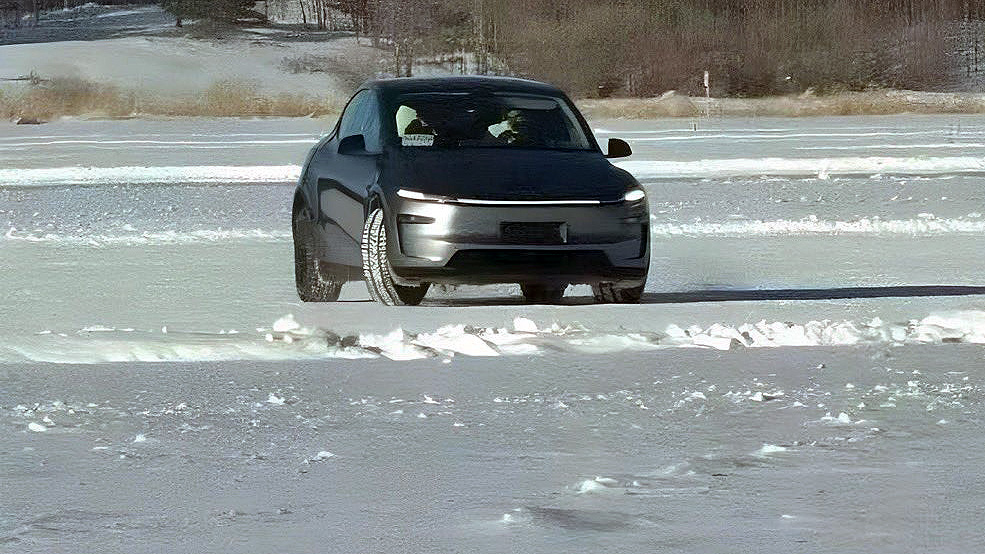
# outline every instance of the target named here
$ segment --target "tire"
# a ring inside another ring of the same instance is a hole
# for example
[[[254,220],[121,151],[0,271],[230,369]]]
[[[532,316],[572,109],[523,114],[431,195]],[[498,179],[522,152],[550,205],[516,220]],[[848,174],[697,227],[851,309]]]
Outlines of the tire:
[[[558,302],[562,297],[567,286],[566,284],[557,285],[547,284],[525,284],[521,283],[520,285],[523,296],[528,303],[550,304]]]
[[[394,279],[391,266],[387,254],[387,240],[383,209],[377,208],[372,210],[365,221],[361,244],[363,263],[363,271],[366,284],[372,299],[385,305],[395,306],[400,305],[418,305],[422,301],[430,286],[430,282],[415,286],[405,286],[397,284]]]
[[[644,289],[645,282],[637,286],[629,287],[622,287],[610,282],[604,282],[592,286],[593,295],[596,303],[611,303],[628,304],[639,303]]]
[[[319,270],[317,259],[313,255],[313,250],[300,228],[300,220],[302,216],[299,209],[292,214],[292,224],[294,251],[296,289],[301,300],[305,302],[337,302],[344,280],[328,276],[324,276]]]

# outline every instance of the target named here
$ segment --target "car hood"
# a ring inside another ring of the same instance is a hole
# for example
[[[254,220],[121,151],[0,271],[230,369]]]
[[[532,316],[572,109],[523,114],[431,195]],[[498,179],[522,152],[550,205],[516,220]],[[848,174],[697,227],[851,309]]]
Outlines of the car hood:
[[[391,187],[459,198],[490,200],[595,200],[607,202],[620,200],[628,187],[636,182],[629,174],[613,166],[601,153],[589,151],[520,150],[497,148],[429,149],[404,147],[391,150],[388,156],[386,175]]]

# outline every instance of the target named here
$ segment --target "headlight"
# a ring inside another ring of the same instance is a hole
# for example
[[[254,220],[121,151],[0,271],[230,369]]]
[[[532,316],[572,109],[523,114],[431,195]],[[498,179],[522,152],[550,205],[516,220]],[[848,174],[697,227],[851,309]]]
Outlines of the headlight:
[[[636,188],[626,192],[624,196],[623,200],[627,202],[636,202],[642,200],[646,198],[646,194],[642,188]]]
[[[444,203],[447,202],[453,202],[456,200],[450,197],[438,195],[426,194],[421,192],[402,189],[398,189],[397,195],[403,198],[414,200],[423,201]]]

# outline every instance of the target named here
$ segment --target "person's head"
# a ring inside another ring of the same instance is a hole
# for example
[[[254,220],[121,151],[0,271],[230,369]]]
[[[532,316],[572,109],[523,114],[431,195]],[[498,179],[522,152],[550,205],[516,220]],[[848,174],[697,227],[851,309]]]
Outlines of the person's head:
[[[512,129],[516,129],[518,126],[522,126],[525,122],[524,114],[520,110],[516,109],[511,109],[506,112],[505,120],[507,121]]]

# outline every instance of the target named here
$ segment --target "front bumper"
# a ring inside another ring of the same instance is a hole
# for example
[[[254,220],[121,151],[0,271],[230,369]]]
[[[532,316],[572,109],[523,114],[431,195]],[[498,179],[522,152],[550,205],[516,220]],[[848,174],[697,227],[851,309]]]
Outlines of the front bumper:
[[[649,259],[649,217],[646,201],[591,205],[547,205],[541,204],[475,205],[429,202],[398,198],[388,211],[389,236],[398,238],[388,242],[388,253],[396,278],[406,283],[428,282],[464,284],[481,284],[523,282],[585,283],[594,284],[603,281],[637,283],[645,280]],[[504,238],[504,226],[512,223],[558,225],[562,228],[560,240]]]

